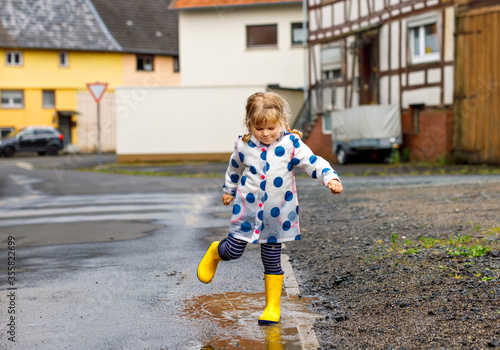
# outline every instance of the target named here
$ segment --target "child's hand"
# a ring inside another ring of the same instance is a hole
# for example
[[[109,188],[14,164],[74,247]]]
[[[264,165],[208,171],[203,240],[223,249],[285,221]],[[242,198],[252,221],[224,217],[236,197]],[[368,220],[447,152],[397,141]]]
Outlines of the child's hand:
[[[233,201],[234,197],[229,194],[225,193],[227,194],[224,194],[222,198],[223,202],[223,204],[227,206],[228,205]]]
[[[343,187],[341,183],[338,180],[334,179],[328,182],[327,186],[330,190],[332,194],[336,194],[340,195],[343,191]]]

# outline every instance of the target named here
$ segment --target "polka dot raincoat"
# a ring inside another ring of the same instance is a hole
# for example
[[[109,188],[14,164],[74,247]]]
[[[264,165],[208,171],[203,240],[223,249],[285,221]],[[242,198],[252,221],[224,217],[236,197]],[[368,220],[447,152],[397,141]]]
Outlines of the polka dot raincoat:
[[[338,175],[326,160],[314,154],[306,144],[302,142],[297,135],[283,132],[276,142],[270,145],[261,144],[253,135],[248,142],[243,141],[241,137],[236,141],[234,151],[231,157],[225,178],[224,191],[235,197],[229,233],[236,238],[253,243],[271,243],[300,240],[299,217],[299,207],[294,175],[294,167],[301,167],[309,176],[326,186],[331,179],[339,179]]]

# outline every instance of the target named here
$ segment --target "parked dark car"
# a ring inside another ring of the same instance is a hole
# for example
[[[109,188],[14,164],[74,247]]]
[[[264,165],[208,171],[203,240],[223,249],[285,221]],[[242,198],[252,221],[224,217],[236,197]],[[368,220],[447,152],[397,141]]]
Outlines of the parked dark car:
[[[0,155],[4,155],[6,157],[11,157],[17,152],[36,152],[40,155],[57,155],[59,151],[63,149],[64,145],[64,136],[51,126],[30,126],[9,134],[0,140]]]

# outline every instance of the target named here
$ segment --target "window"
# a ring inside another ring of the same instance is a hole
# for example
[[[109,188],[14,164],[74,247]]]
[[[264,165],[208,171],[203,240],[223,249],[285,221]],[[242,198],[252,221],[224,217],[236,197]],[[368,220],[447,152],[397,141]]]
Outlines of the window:
[[[420,116],[421,112],[425,109],[425,105],[423,104],[412,104],[414,105],[410,105],[410,114],[412,121],[412,130],[414,134],[416,134],[420,133]]]
[[[55,91],[53,90],[46,90],[42,92],[43,108],[55,108]]]
[[[275,24],[273,25],[254,25],[246,27],[247,31],[247,48],[260,47],[277,47],[277,25]]]
[[[59,67],[63,67],[64,68],[69,66],[69,60],[68,53],[66,52],[59,52]]]
[[[3,138],[8,136],[11,132],[15,131],[15,128],[11,127],[2,127],[4,128],[0,128],[0,138]]]
[[[332,114],[328,113],[324,115],[323,116],[322,130],[323,134],[331,134],[332,132],[331,115]]]
[[[9,66],[22,66],[23,64],[23,53],[18,51],[6,51],[6,65]]]
[[[438,25],[436,15],[424,17],[414,20],[408,22],[409,35],[410,63],[415,64],[429,62],[439,60],[439,46]]]
[[[342,51],[340,46],[334,46],[332,47],[325,47],[321,49],[321,59],[322,79],[326,81],[332,80],[336,80],[342,78]]]
[[[174,72],[180,72],[179,59],[179,57],[178,56],[174,56],[173,58]]]
[[[292,45],[295,46],[300,46],[304,44],[304,41],[308,41],[307,40],[306,36],[308,31],[303,29],[303,23],[292,23],[292,29],[291,27],[292,33]]]
[[[152,55],[137,55],[137,71],[154,71],[154,66],[153,64],[154,60],[154,56]]]
[[[11,109],[18,108],[24,108],[24,92],[22,91],[8,90],[4,90],[2,91],[1,92],[1,107],[4,108],[13,108]]]

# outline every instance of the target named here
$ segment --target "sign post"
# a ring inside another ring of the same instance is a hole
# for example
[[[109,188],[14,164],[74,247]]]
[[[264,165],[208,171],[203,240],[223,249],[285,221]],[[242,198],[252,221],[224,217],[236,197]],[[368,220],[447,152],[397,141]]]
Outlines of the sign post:
[[[97,104],[97,120],[98,142],[98,166],[100,167],[102,163],[101,158],[101,134],[100,111],[100,101],[104,94],[107,88],[108,84],[106,83],[101,83],[95,82],[97,83],[90,83],[86,84],[87,88]]]

